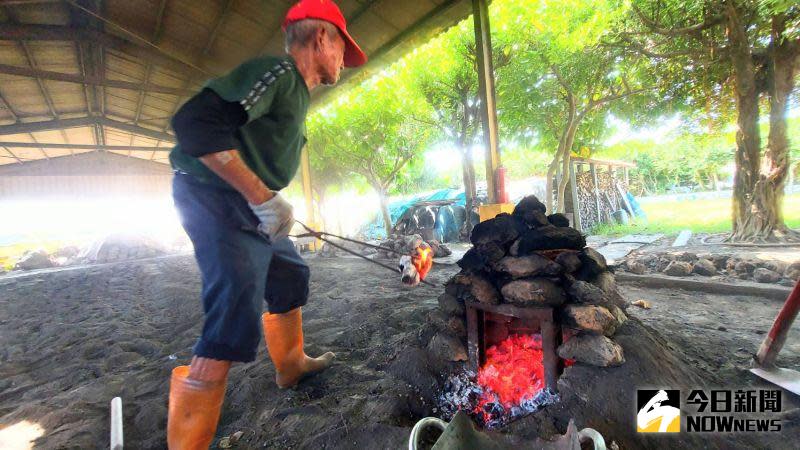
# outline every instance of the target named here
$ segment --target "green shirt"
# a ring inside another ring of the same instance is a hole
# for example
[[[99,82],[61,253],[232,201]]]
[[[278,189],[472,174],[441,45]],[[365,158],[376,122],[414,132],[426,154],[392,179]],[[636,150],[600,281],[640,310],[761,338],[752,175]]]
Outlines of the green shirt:
[[[293,60],[289,56],[280,58],[265,56],[247,61],[226,75],[209,81],[204,85],[228,102],[240,102],[247,114],[247,122],[238,129],[235,137],[239,144],[238,149],[247,166],[272,190],[280,190],[287,186],[294,177],[300,164],[301,151],[306,142],[305,133],[305,119],[309,105],[309,91]],[[209,169],[197,158],[182,152],[178,143],[172,150],[169,157],[173,168],[191,175],[200,181],[229,189],[233,188]]]

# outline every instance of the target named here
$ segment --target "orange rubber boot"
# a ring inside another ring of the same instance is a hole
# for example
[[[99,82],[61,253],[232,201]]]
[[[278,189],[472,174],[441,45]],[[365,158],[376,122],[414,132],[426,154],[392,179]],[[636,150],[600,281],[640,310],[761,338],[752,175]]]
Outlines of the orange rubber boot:
[[[264,313],[262,319],[267,349],[276,368],[276,383],[281,388],[287,388],[296,385],[303,377],[323,370],[331,364],[335,356],[332,352],[328,352],[317,358],[311,358],[304,353],[304,341],[302,327],[302,315],[300,307],[286,313],[278,314]]]
[[[188,378],[190,366],[179,366],[173,369],[170,384],[170,391],[168,411],[168,449],[173,450],[203,450],[208,449],[215,435],[226,388],[226,380],[216,381],[202,381]]]

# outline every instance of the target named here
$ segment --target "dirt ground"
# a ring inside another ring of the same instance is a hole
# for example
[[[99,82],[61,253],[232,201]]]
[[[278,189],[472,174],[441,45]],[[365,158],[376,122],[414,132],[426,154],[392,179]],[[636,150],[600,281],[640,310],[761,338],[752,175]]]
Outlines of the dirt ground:
[[[187,362],[200,329],[199,276],[192,256],[176,256],[117,264],[0,278],[0,440],[8,429],[22,430],[40,448],[99,448],[108,446],[108,403],[115,395],[123,398],[126,445],[130,448],[164,448],[169,372],[174,366]],[[410,427],[421,417],[435,414],[433,398],[447,368],[434,364],[423,349],[434,332],[427,317],[442,290],[428,287],[403,288],[397,276],[360,260],[312,258],[311,302],[304,310],[307,353],[316,354],[329,350],[337,353],[336,365],[292,390],[278,390],[273,381],[274,370],[263,348],[254,363],[233,367],[217,438],[243,432],[234,448],[406,448]],[[655,447],[726,448],[731,444],[768,448],[790,448],[800,437],[796,410],[784,416],[785,431],[779,436],[760,434],[726,439],[704,438],[645,439],[633,433],[635,407],[621,408],[635,393],[635,387],[679,381],[680,386],[742,388],[761,384],[744,369],[780,307],[780,302],[747,297],[729,298],[705,294],[624,287],[623,294],[630,300],[645,298],[654,304],[651,310],[630,309],[633,319],[614,337],[625,347],[628,363],[617,369],[598,369],[576,366],[566,370],[560,385],[567,389],[562,404],[510,426],[505,432],[519,439],[563,433],[570,417],[575,419],[579,429],[591,425],[625,448]],[[782,366],[800,366],[800,338],[795,331],[781,357]],[[428,279],[440,285],[459,268],[436,265]],[[784,395],[784,411],[797,406]]]

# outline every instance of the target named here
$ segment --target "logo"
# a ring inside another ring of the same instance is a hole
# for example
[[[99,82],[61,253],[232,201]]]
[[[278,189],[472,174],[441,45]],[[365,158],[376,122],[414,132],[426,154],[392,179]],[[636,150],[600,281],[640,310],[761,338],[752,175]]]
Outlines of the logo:
[[[637,390],[637,406],[638,410],[637,419],[637,432],[648,433],[676,433],[680,432],[681,413],[680,412],[680,390]]]

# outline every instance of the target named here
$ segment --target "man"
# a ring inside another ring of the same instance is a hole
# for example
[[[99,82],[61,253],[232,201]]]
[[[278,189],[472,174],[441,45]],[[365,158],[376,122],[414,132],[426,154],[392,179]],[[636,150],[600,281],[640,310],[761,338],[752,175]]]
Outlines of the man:
[[[224,396],[228,371],[232,363],[254,361],[262,327],[270,357],[276,368],[276,384],[283,389],[296,385],[303,376],[328,368],[334,356],[332,352],[313,359],[304,353],[301,310],[308,297],[309,270],[287,236],[293,224],[292,207],[278,194],[296,174],[305,140],[304,131],[310,91],[321,84],[336,84],[343,66],[354,67],[364,64],[367,58],[347,32],[345,19],[336,4],[329,0],[302,0],[290,9],[284,22],[287,57],[260,57],[244,63],[227,75],[212,80],[177,112],[172,122],[178,143],[169,156],[176,173],[172,193],[184,227],[192,241],[202,278],[202,298],[205,314],[202,335],[195,347],[191,365],[174,368],[171,378],[168,425],[168,446],[173,449],[208,448],[214,436]],[[269,311],[262,314],[264,300]]]

